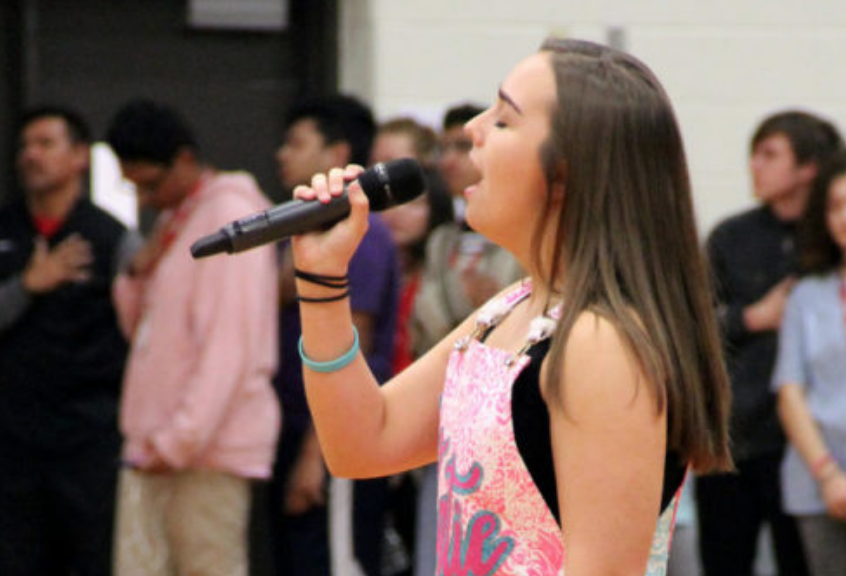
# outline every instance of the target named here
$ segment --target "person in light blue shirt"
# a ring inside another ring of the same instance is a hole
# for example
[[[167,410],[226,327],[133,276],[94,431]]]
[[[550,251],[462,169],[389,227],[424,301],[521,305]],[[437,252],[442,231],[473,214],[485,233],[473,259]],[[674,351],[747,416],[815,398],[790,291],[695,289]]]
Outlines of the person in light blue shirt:
[[[783,498],[786,511],[797,518],[813,576],[846,575],[846,418],[846,151],[840,151],[823,169],[810,197],[800,228],[801,263],[804,274],[789,297],[780,333],[778,357],[772,385],[778,394],[778,412],[790,444],[782,466]]]

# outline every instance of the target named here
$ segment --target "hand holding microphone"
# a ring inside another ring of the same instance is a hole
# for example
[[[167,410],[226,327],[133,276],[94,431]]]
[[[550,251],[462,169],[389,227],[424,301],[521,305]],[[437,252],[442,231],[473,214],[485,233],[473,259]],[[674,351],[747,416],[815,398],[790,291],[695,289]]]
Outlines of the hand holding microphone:
[[[291,236],[317,231],[336,224],[353,211],[353,219],[363,225],[359,237],[350,236],[344,241],[353,243],[353,250],[366,230],[366,218],[368,199],[371,210],[382,210],[415,198],[425,189],[424,178],[419,166],[413,159],[402,159],[384,163],[380,163],[365,171],[356,166],[350,166],[343,170],[333,168],[328,177],[319,173],[312,180],[313,187],[298,186],[295,190],[295,199],[264,211],[235,221],[223,227],[217,232],[199,239],[191,247],[193,258],[201,258],[224,252],[230,253],[238,252]],[[357,198],[359,187],[365,197]],[[364,215],[360,219],[355,215],[362,210]],[[350,184],[355,177],[357,185]]]
[[[337,168],[330,170],[328,174],[317,174],[312,179],[311,187],[303,186],[296,186],[292,194],[296,200],[328,206],[342,198],[347,207],[348,217],[334,225],[324,234],[316,236],[303,235],[292,239],[292,249],[295,268],[329,276],[346,276],[348,264],[369,228],[368,215],[371,202],[360,184],[360,177],[364,170],[360,166],[350,165],[343,169]]]

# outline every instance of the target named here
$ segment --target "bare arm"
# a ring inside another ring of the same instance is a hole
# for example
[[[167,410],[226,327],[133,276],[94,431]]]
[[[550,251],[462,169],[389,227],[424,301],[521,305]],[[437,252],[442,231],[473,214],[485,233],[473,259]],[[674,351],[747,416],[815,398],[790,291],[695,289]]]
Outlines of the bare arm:
[[[395,473],[434,461],[437,455],[439,397],[443,386],[453,333],[402,374],[380,388],[360,352],[351,364],[335,372],[319,373],[304,366],[305,387],[313,420],[328,467],[336,476],[371,477]],[[343,276],[347,273],[349,261],[367,230],[367,199],[358,186],[350,185],[351,216],[327,231],[295,237],[292,242],[296,268],[316,275]],[[300,304],[304,352],[312,360],[325,362],[338,358],[351,348],[353,341],[353,318],[347,298],[339,301]],[[324,200],[343,191],[344,178],[354,177],[361,171],[354,168],[346,171],[332,170],[329,185],[323,175],[314,177],[312,188],[299,187],[295,192],[296,198]],[[304,296],[320,298],[337,294],[337,290],[297,279],[297,292]],[[466,332],[466,324],[457,330]]]
[[[774,286],[759,300],[743,309],[743,321],[748,332],[756,332],[776,330],[780,327],[783,314],[791,290],[797,280],[792,276],[786,278]]]
[[[309,405],[328,467],[335,475],[360,478],[382,476],[421,466],[437,459],[439,399],[445,377],[448,358],[457,334],[467,332],[469,325],[465,323],[417,362],[380,388],[361,354],[349,366],[333,373],[317,373],[304,366],[304,377]],[[305,354],[315,360],[330,360],[343,354],[352,344],[352,318],[347,301],[338,303],[301,306]],[[302,291],[315,289],[302,287]]]
[[[657,411],[655,394],[635,359],[625,348],[619,334],[608,322],[586,312],[576,323],[567,345],[562,380],[558,384],[564,404],[549,400],[553,454],[566,558],[565,570],[568,576],[642,576],[645,571],[660,510],[666,442],[666,413]]]
[[[758,300],[750,304],[746,304],[731,286],[735,264],[731,264],[728,255],[734,248],[734,241],[724,227],[718,227],[707,241],[707,255],[715,281],[717,311],[723,333],[730,346],[740,345],[742,341],[756,333],[775,330],[779,328],[787,298],[796,280],[792,277],[787,277],[773,287]]]
[[[841,520],[846,520],[846,476],[843,471],[828,455],[828,450],[818,426],[808,408],[803,389],[799,384],[786,384],[778,389],[778,412],[786,434],[801,456],[818,483],[829,514]]]
[[[301,449],[292,471],[285,493],[285,509],[290,514],[302,514],[313,507],[325,504],[325,462],[317,435],[313,427],[309,427],[303,438]],[[367,313],[359,312],[352,312],[353,322],[359,332],[360,348],[365,357],[369,354],[372,349],[373,315]],[[293,274],[291,274],[292,286],[293,291]]]

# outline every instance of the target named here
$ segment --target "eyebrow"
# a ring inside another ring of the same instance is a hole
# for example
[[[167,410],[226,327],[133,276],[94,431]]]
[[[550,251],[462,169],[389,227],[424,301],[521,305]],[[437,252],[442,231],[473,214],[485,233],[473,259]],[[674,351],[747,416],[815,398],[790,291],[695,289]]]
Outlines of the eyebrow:
[[[502,90],[501,86],[498,91],[498,98],[510,105],[517,113],[522,115],[523,113],[521,109],[511,97]]]

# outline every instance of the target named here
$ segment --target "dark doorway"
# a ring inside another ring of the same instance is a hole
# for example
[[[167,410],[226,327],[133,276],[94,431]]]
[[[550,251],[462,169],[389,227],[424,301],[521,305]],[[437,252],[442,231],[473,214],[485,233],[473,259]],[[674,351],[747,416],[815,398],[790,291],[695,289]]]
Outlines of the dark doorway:
[[[194,127],[206,158],[221,169],[243,169],[253,173],[269,197],[279,199],[273,155],[281,137],[282,116],[292,101],[301,95],[330,92],[336,87],[336,0],[288,0],[289,24],[283,31],[267,32],[197,29],[187,26],[187,1],[167,0],[4,0],[0,9],[0,127],[4,135],[0,144],[0,173],[12,175],[13,119],[26,106],[53,102],[75,107],[87,117],[95,134],[101,137],[114,110],[129,98],[141,96],[157,98],[178,107]],[[15,180],[4,178],[0,201],[6,199]]]
[[[14,173],[14,130],[17,116],[27,107],[48,103],[72,106],[89,120],[94,134],[101,138],[113,113],[126,100],[143,95],[166,101],[182,111],[194,128],[206,159],[223,169],[244,169],[254,174],[265,192],[274,200],[280,200],[273,155],[280,141],[283,116],[292,102],[302,96],[334,92],[337,81],[337,0],[278,0],[288,2],[289,26],[278,32],[259,32],[193,29],[187,25],[187,0],[0,0],[0,204],[17,194]],[[251,530],[251,576],[266,576],[273,573],[264,520],[262,492],[258,490]]]

